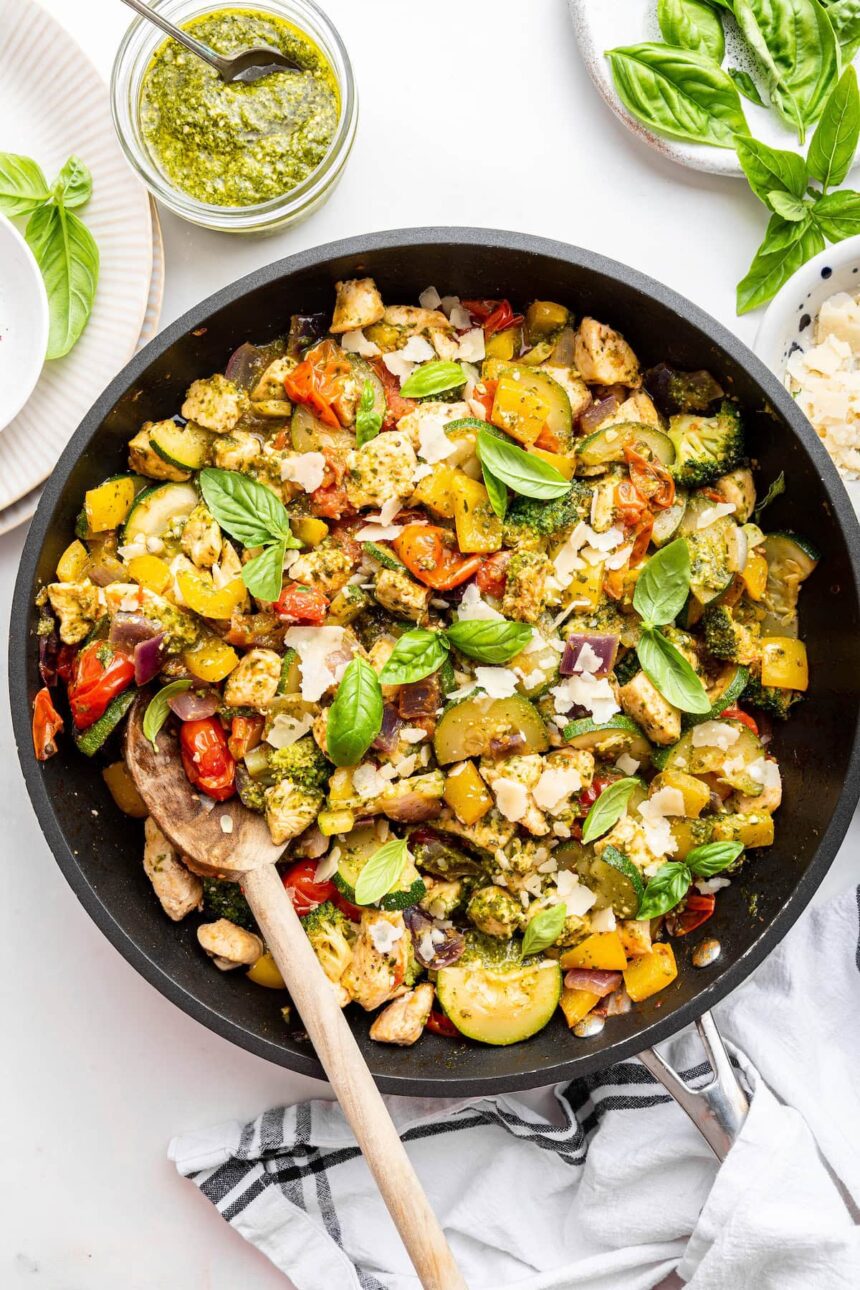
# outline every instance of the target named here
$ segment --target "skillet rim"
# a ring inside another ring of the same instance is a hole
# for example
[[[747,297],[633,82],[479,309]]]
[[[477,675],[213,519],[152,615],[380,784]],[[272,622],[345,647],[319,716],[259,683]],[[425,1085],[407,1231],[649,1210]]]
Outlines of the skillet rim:
[[[823,444],[775,375],[727,328],[680,294],[635,269],[584,248],[519,232],[474,227],[436,226],[372,232],[311,247],[257,269],[205,298],[166,327],[117,374],[81,421],[48,480],[25,541],[12,600],[9,649],[9,683],[13,731],[25,783],[41,829],[66,880],[94,922],[126,960],[163,995],[204,1026],[250,1052],[303,1075],[326,1079],[317,1059],[287,1049],[251,1031],[201,1001],[166,971],[123,929],[94,890],[59,825],[39,765],[32,753],[27,676],[31,639],[32,595],[40,552],[66,479],[113,407],[152,362],[188,332],[255,289],[305,269],[321,268],[336,257],[357,257],[372,251],[462,245],[555,258],[650,295],[685,323],[692,324],[745,371],[809,454],[849,553],[855,592],[860,603],[860,525],[843,483]],[[442,1062],[434,1079],[372,1072],[384,1092],[430,1096],[479,1096],[535,1087],[592,1074],[676,1034],[729,994],[769,955],[802,913],[825,876],[848,829],[860,792],[860,721],[858,717],[846,771],[837,804],[802,877],[756,941],[715,979],[671,1013],[629,1036],[558,1062],[496,1076],[449,1074]]]

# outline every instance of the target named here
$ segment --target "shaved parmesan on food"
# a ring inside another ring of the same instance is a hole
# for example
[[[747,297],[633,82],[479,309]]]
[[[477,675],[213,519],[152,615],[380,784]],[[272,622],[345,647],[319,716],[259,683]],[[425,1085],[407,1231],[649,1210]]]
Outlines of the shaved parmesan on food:
[[[460,303],[460,298],[455,295],[447,295],[442,297],[440,304],[441,311],[450,318],[452,312]]]
[[[614,912],[610,906],[606,908],[596,911],[591,915],[590,922],[592,932],[601,932],[614,931],[616,928],[616,918]]]
[[[389,525],[367,524],[355,533],[357,539],[377,542],[391,540],[403,533],[403,525]]]
[[[544,770],[533,790],[533,798],[539,808],[553,814],[563,809],[571,795],[582,787],[581,774],[574,768],[549,768]]]
[[[447,435],[444,428],[445,421],[441,418],[427,415],[421,421],[418,434],[419,444],[417,450],[418,457],[431,464],[435,464],[445,459],[453,453],[457,447],[456,441]]]
[[[677,850],[677,845],[666,817],[672,815],[684,815],[684,803],[683,794],[678,789],[664,788],[637,807],[641,819],[648,849],[655,857],[660,858]]]
[[[442,302],[441,298],[436,288],[432,285],[422,291],[418,298],[420,306],[425,309],[432,311],[438,310]]]
[[[295,743],[310,731],[313,725],[313,718],[309,714],[298,718],[282,712],[276,714],[266,738],[266,742],[278,749],[288,747]]]
[[[666,786],[650,796],[646,803],[641,804],[640,811],[644,818],[653,818],[657,815],[666,816],[683,816],[685,812],[683,793],[678,789]],[[647,813],[642,809],[647,806],[649,809]]]
[[[620,711],[608,678],[596,678],[586,673],[571,676],[550,691],[554,699],[556,713],[563,717],[575,705],[583,706],[587,709],[595,722],[601,724]]]
[[[290,627],[285,636],[285,643],[295,649],[298,654],[301,680],[301,696],[305,701],[316,702],[336,681],[336,669],[342,661],[342,657],[336,657],[330,666],[328,659],[343,650],[344,628],[334,626],[317,627]]]
[[[459,360],[466,362],[481,362],[485,356],[485,341],[483,329],[478,327],[465,332],[460,340],[457,353]]]
[[[525,786],[518,781],[504,777],[500,777],[494,781],[492,788],[498,809],[505,818],[512,822],[516,822],[525,816],[528,806],[528,795]]]
[[[592,674],[601,670],[605,661],[597,653],[586,640],[581,647],[574,668],[575,672]]]
[[[337,871],[338,867],[338,863],[341,856],[341,851],[340,847],[334,847],[328,855],[321,858],[316,867],[314,877],[314,882],[319,883],[329,881]]]
[[[749,776],[764,788],[774,788],[781,786],[781,777],[778,765],[775,761],[762,757],[747,766],[746,770]]]
[[[282,480],[298,483],[306,493],[312,493],[322,485],[326,464],[326,460],[323,454],[318,452],[309,452],[286,458],[282,461],[280,471]]]
[[[343,333],[340,338],[340,344],[345,351],[356,354],[362,357],[371,357],[378,356],[381,352],[376,343],[366,338],[362,330],[357,330]]]
[[[367,800],[378,796],[385,791],[389,780],[380,773],[379,769],[368,762],[359,766],[353,774],[352,783],[354,790],[362,799]]]
[[[617,759],[615,765],[619,769],[627,776],[633,776],[639,768],[640,762],[631,757],[628,753],[623,753]]]
[[[484,601],[476,584],[471,582],[466,588],[456,612],[459,621],[487,620],[503,620],[504,616]]]
[[[402,349],[383,355],[383,361],[387,369],[403,383],[419,364],[435,358],[437,353],[427,340],[420,336],[414,336],[410,338]]]
[[[466,331],[472,328],[472,319],[469,311],[460,305],[456,298],[446,298],[456,301],[447,312],[449,320],[454,328],[458,331]],[[443,299],[442,306],[444,312],[445,310],[445,301]]]
[[[399,732],[399,737],[409,744],[415,744],[420,742],[428,737],[427,731],[421,727],[415,726],[405,726]]]
[[[715,747],[726,752],[740,738],[740,731],[724,722],[714,721],[705,721],[694,726],[691,740],[693,747]]]
[[[374,947],[378,953],[385,955],[391,953],[397,941],[401,939],[405,929],[403,925],[395,925],[386,920],[381,919],[371,923],[369,929],[369,935]]]
[[[805,352],[798,346],[786,363],[786,384],[844,476],[855,480],[860,474],[860,299],[841,291],[830,297],[821,307],[816,322],[815,345]]]
[[[556,884],[559,898],[565,903],[568,915],[582,916],[589,911],[597,899],[596,894],[581,884],[577,875],[571,870],[561,870],[556,877]]]
[[[477,685],[484,690],[489,697],[495,699],[509,697],[515,693],[518,679],[515,673],[509,668],[498,666],[479,666],[474,669]]]
[[[389,526],[403,507],[403,503],[400,498],[394,497],[383,503],[378,514],[369,514],[364,518],[368,524],[380,524],[383,526]]]

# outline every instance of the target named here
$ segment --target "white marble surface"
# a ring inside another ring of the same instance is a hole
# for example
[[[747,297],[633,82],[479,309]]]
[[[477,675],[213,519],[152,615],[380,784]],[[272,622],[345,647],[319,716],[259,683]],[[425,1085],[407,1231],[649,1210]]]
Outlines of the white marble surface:
[[[164,1155],[171,1134],[231,1118],[251,1116],[270,1104],[325,1093],[325,1085],[291,1075],[226,1043],[180,1013],[132,971],[84,914],[56,868],[26,798],[15,756],[4,695],[0,726],[3,945],[0,1002],[5,1044],[0,1067],[0,1143],[2,1147],[0,1283],[6,1290],[238,1290],[276,1290],[286,1284],[264,1259],[232,1232],[190,1185],[179,1180]],[[432,6],[395,0],[321,0],[343,33],[354,60],[362,100],[358,139],[345,178],[328,205],[308,222],[267,241],[231,240],[163,217],[167,254],[165,324],[196,300],[259,265],[299,248],[367,230],[434,223],[498,226],[558,237],[620,258],[679,289],[751,342],[757,319],[734,317],[733,290],[761,235],[764,212],[740,182],[681,170],[638,145],[600,102],[579,61],[564,0],[436,0]],[[128,14],[118,0],[42,0],[70,28],[106,77]],[[0,538],[0,595],[5,639],[9,602],[24,533]],[[856,880],[857,822],[821,892],[822,896]],[[15,122],[0,122],[0,148],[15,150]]]

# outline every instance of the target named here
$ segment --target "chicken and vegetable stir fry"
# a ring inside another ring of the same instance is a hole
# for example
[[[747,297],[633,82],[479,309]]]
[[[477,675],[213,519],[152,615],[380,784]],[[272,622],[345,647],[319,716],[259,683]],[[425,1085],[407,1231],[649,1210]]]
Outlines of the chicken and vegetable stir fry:
[[[442,298],[430,287],[415,305],[386,305],[372,279],[339,283],[333,316],[293,316],[287,335],[265,346],[242,345],[223,371],[194,381],[177,415],[143,425],[128,445],[128,469],[85,493],[75,536],[40,595],[42,688],[33,711],[36,756],[49,758],[65,728],[84,755],[104,758],[103,778],[121,811],[147,816],[118,752],[117,730],[141,686],[151,695],[143,727],[154,741],[167,721],[177,730],[186,777],[213,811],[233,796],[266,818],[287,887],[339,1001],[377,1013],[370,1034],[382,1043],[413,1044],[425,1030],[499,1045],[521,1041],[544,1027],[558,1007],[579,1035],[670,985],[677,973],[672,941],[700,929],[750,851],[771,845],[783,788],[769,733],[808,689],[806,649],[798,633],[798,592],[818,560],[810,544],[791,532],[763,532],[739,411],[709,372],[642,367],[619,331],[546,300],[517,313],[508,301]],[[169,919],[199,916],[198,943],[219,970],[242,969],[261,987],[284,986],[237,884],[196,878],[150,818],[145,820],[143,867]]]

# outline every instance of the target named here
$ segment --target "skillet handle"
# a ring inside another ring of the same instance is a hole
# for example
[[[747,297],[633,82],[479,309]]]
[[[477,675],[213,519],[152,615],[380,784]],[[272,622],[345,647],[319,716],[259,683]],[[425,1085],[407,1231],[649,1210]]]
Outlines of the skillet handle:
[[[696,1025],[714,1077],[701,1089],[692,1089],[655,1049],[647,1049],[639,1054],[639,1059],[662,1084],[693,1122],[720,1161],[724,1160],[739,1133],[749,1111],[749,1102],[738,1080],[712,1014],[706,1011],[697,1021]]]

